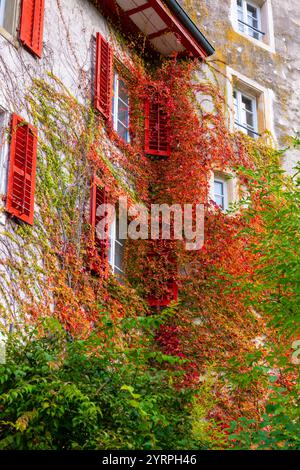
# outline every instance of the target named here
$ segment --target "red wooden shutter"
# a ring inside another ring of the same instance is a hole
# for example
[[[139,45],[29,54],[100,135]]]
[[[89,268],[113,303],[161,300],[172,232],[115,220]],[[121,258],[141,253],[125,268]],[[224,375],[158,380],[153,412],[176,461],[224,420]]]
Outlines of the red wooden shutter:
[[[33,53],[39,57],[42,57],[43,36],[44,18],[45,0],[22,0],[21,12],[20,31],[20,41]]]
[[[97,209],[99,205],[108,203],[108,194],[106,189],[99,186],[98,182],[96,177],[94,177],[91,189],[90,214],[90,223],[93,229],[95,245],[97,249],[99,255],[104,262],[106,261],[108,254],[108,247],[109,243],[108,234],[108,223],[105,228],[106,236],[103,236],[104,234],[100,237],[97,234],[97,225],[102,218],[97,215]]]
[[[6,208],[7,212],[32,225],[33,224],[34,210],[35,176],[36,172],[37,140],[37,129],[24,122],[22,118],[14,114],[12,120],[10,154]]]
[[[151,307],[166,307],[173,301],[177,301],[178,299],[178,286],[176,282],[176,281],[171,280],[166,283],[166,293],[162,296],[159,298],[157,298],[153,295],[149,296],[148,299],[148,305]]]
[[[112,50],[108,42],[97,32],[96,41],[96,62],[95,79],[94,102],[95,109],[101,113],[106,119],[110,119],[111,113],[112,82]]]
[[[146,101],[145,106],[145,152],[150,155],[170,156],[170,124],[168,115],[157,98],[155,98]]]

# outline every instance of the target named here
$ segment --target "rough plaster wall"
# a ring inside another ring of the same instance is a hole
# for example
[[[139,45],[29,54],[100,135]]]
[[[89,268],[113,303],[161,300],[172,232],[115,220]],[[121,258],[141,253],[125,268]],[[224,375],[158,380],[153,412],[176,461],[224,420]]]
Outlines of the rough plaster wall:
[[[117,56],[122,58],[125,54],[129,59],[129,54],[116,40],[114,33],[110,33],[105,19],[88,0],[48,0],[45,4],[45,22],[43,44],[43,59],[37,59],[24,48],[19,46],[16,40],[9,41],[0,34],[0,110],[5,110],[5,125],[8,125],[10,113],[15,112],[27,120],[29,115],[26,94],[32,83],[32,78],[46,78],[49,71],[54,74],[64,83],[68,90],[82,102],[87,102],[91,97],[93,78],[92,66],[94,59],[95,34],[99,32],[110,41],[114,43]],[[1,212],[3,205],[2,197],[6,191],[6,186],[9,149],[8,145],[0,145],[0,279],[6,290],[6,299],[0,298],[0,309],[9,305],[14,318],[18,319],[18,313],[13,296],[13,287],[16,283],[12,278],[11,272],[1,262],[1,258],[6,259],[18,250],[12,248],[6,232],[14,233],[14,222],[7,218],[5,212]],[[0,333],[0,363],[3,356],[3,347]],[[5,328],[9,329],[9,324],[5,324]],[[35,207],[36,214],[39,208]]]
[[[88,0],[48,0],[46,3],[43,45],[43,59],[34,58],[25,48],[19,46],[16,41],[12,43],[0,35],[0,112],[2,108],[9,113],[14,112],[28,120],[28,114],[27,101],[25,96],[32,83],[32,78],[46,78],[49,71],[62,81],[68,90],[82,102],[92,99],[93,77],[93,67],[95,51],[95,36],[98,31],[106,38],[113,42],[119,57],[125,54],[129,58],[129,52],[121,49],[121,45],[117,43],[114,33],[110,33],[105,19]],[[2,194],[5,193],[8,156],[8,146],[0,148],[0,189]],[[3,214],[0,213],[0,224],[3,223]]]
[[[238,72],[254,80],[265,87],[274,90],[274,123],[276,137],[280,148],[286,147],[286,137],[300,132],[300,0],[272,0],[273,17],[275,41],[275,53],[270,52],[254,44],[241,35],[235,32],[230,21],[230,14],[231,0],[182,0],[181,2],[194,20],[216,49],[216,53],[210,60],[218,59],[224,62]],[[300,160],[300,151],[290,150],[282,163],[285,169],[291,173],[295,162]],[[219,61],[218,68],[224,69]],[[222,75],[219,81],[223,84]]]
[[[98,32],[108,39],[109,33],[106,21],[103,17],[88,0],[48,0],[45,4],[45,18],[43,55],[42,59],[36,59],[22,47],[16,47],[0,35],[0,57],[7,70],[7,77],[1,77],[0,98],[0,105],[10,110],[18,111],[14,103],[20,103],[21,108],[18,112],[22,113],[25,101],[23,97],[32,77],[43,77],[49,70],[58,76],[72,93],[79,98],[84,97],[86,90],[82,90],[82,74],[91,79],[91,68],[93,53],[92,38]]]

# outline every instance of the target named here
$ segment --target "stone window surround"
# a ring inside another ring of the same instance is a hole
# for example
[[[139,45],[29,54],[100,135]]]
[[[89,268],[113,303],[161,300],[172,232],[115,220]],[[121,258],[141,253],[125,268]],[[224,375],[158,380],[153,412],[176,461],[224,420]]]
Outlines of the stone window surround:
[[[261,24],[262,30],[266,33],[263,40],[258,40],[239,30],[237,18],[237,11],[236,0],[231,0],[230,16],[230,20],[233,28],[237,33],[246,38],[251,42],[260,47],[269,51],[270,52],[275,53],[275,46],[274,29],[273,20],[272,5],[271,0],[251,0],[251,3],[255,4],[260,8],[261,20]]]
[[[233,93],[233,89],[236,88],[245,93],[256,97],[257,103],[257,112],[258,132],[262,133],[266,130],[270,132],[274,143],[277,141],[274,126],[274,116],[273,111],[274,91],[261,85],[255,81],[227,66],[226,69],[226,87],[227,107],[229,116],[229,127],[232,132],[235,129],[234,124],[234,112]]]
[[[216,168],[213,170],[209,171],[208,177],[209,185],[209,198],[213,201],[215,200],[214,193],[214,181],[219,179],[226,183],[226,197],[224,213],[228,209],[230,204],[233,204],[239,200],[239,185],[237,176],[229,169],[219,170]]]

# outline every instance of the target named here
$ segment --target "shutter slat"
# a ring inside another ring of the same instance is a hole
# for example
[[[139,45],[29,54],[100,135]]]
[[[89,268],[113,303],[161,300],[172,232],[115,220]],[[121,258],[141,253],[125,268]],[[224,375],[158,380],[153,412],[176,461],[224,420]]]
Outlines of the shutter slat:
[[[44,16],[45,6],[45,0],[22,0],[21,12],[20,29],[20,40],[22,44],[34,54],[41,58],[42,54],[43,40]]]
[[[106,119],[110,119],[111,115],[111,107],[112,85],[112,50],[108,42],[97,32],[96,41],[96,61],[94,95],[94,103],[95,109],[101,113]]]
[[[22,118],[14,114],[12,118],[10,153],[6,208],[7,212],[29,224],[33,225],[34,209],[35,176],[36,170],[37,136],[37,129],[24,122]]]
[[[107,236],[105,239],[97,237],[97,225],[102,219],[102,217],[97,216],[97,208],[102,204],[106,204],[108,201],[108,194],[107,189],[100,187],[95,176],[92,183],[91,191],[90,210],[90,223],[92,227],[93,231],[93,236],[96,248],[104,266],[105,262],[106,263],[108,255],[108,245],[109,241]],[[108,227],[106,224],[105,231],[106,232],[108,231]]]
[[[163,108],[163,106],[157,97],[153,97],[151,100],[147,100],[145,107],[145,152],[151,155],[170,156],[170,126],[169,117]]]

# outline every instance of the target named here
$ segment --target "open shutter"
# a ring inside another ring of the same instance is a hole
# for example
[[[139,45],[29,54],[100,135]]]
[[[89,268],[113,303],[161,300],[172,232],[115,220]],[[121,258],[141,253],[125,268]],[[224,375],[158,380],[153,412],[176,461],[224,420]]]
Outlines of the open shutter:
[[[170,156],[170,127],[169,116],[162,105],[157,98],[152,98],[151,100],[147,100],[145,104],[145,152],[150,155],[166,156]]]
[[[20,40],[24,46],[30,50],[33,53],[39,57],[43,56],[42,55],[43,39],[44,15],[45,5],[45,0],[22,0],[21,12],[20,29]]]
[[[94,99],[94,103],[95,109],[101,113],[106,119],[110,119],[111,115],[112,80],[112,50],[108,42],[97,32],[96,41],[96,59],[95,80]]]
[[[6,207],[6,211],[31,225],[33,224],[34,210],[35,177],[36,171],[37,139],[37,129],[24,122],[22,118],[14,114],[12,118],[10,154]]]
[[[94,177],[92,184],[91,190],[90,211],[90,223],[92,227],[93,231],[93,236],[95,244],[98,254],[103,262],[104,263],[106,262],[108,255],[108,249],[109,243],[108,232],[109,228],[107,223],[104,229],[106,233],[99,236],[99,233],[97,229],[98,224],[102,218],[97,215],[97,209],[99,205],[108,203],[108,194],[107,190],[99,185],[96,177]]]

